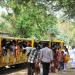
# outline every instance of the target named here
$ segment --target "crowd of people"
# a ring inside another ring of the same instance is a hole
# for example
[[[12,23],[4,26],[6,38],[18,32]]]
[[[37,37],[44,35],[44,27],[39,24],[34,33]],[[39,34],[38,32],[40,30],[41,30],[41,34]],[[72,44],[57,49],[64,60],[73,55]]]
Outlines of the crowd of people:
[[[67,62],[68,62],[70,57],[69,54],[68,50],[65,45],[62,51],[61,48],[61,47],[50,48],[48,43],[44,43],[41,47],[41,44],[36,45],[38,44],[34,44],[34,48],[31,47],[31,45],[28,45],[26,48],[26,49],[28,53],[28,75],[35,75],[33,74],[37,75],[39,74],[42,75],[48,75],[50,71],[51,72],[56,73],[58,71],[66,71],[67,69]]]

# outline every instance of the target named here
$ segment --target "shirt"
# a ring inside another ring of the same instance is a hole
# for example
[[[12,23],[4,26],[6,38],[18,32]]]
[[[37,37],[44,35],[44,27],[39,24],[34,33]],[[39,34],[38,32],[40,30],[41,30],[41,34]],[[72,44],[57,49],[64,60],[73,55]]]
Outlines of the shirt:
[[[29,63],[34,63],[35,61],[36,56],[37,58],[37,52],[36,48],[32,48],[32,49],[29,55],[28,60]]]
[[[27,47],[22,49],[26,49],[27,53],[29,53],[32,49],[32,47]]]
[[[49,63],[50,62],[53,60],[53,55],[52,50],[47,47],[43,48],[40,50],[40,57],[41,61]]]

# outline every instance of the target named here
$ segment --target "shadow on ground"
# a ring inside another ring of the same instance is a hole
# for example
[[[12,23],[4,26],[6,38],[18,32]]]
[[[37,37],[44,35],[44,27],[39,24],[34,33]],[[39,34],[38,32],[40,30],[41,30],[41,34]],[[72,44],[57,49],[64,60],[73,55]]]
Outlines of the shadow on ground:
[[[27,64],[23,64],[19,65],[13,66],[9,68],[1,68],[0,71],[0,75],[6,75],[11,73],[18,72],[19,71],[27,68]]]

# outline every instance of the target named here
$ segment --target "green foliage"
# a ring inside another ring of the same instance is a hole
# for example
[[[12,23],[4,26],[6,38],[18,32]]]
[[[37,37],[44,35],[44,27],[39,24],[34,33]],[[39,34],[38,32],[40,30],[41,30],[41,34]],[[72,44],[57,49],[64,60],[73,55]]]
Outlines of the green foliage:
[[[52,5],[52,10],[57,11],[61,10],[61,8],[64,12],[66,17],[67,15],[67,18],[70,18],[68,19],[73,18],[74,20],[75,14],[74,10],[75,12],[75,0],[43,0],[45,3],[50,3],[51,7]],[[42,0],[41,0],[41,1],[42,1]]]
[[[2,29],[5,27],[3,25],[5,24],[1,23],[0,25],[0,31],[4,31]]]
[[[8,23],[12,23],[11,24],[14,28],[15,29],[11,32],[13,32],[15,36],[26,37],[30,37],[35,36],[35,32],[38,39],[44,38],[47,39],[50,32],[51,33],[56,33],[57,30],[56,25],[57,21],[56,23],[56,17],[54,17],[54,16],[50,14],[49,15],[45,12],[47,11],[45,6],[41,4],[37,4],[36,6],[36,2],[38,1],[34,0],[8,0],[6,4],[8,6],[6,7],[11,7],[13,9],[15,16],[15,20],[12,16],[12,15],[9,14],[8,16],[4,17],[4,18],[10,22]]]
[[[30,37],[34,35],[35,35],[36,32],[37,37],[40,38],[43,36],[45,37],[45,35],[47,39],[48,38],[48,34],[47,36],[49,29],[49,28],[53,27],[54,25],[55,27],[56,19],[53,15],[47,15],[46,10],[42,7],[44,6],[34,5],[33,3],[29,2],[26,6],[23,6],[21,5],[19,14],[17,18],[16,27],[17,32],[24,37]]]
[[[7,21],[5,24],[5,22],[1,22],[0,25],[0,31],[4,32],[8,32],[12,33],[12,31],[10,29],[12,28]],[[7,26],[8,26],[8,27],[7,28]]]

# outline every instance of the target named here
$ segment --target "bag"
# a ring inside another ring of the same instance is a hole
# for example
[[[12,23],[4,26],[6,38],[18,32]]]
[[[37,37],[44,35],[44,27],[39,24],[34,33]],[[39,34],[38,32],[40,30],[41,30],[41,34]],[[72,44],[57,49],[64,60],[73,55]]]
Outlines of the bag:
[[[70,56],[69,55],[65,55],[64,58],[64,62],[66,63],[70,60]]]

